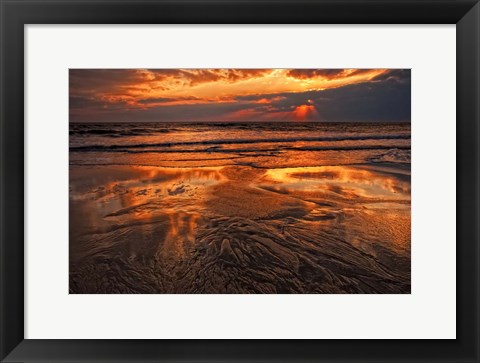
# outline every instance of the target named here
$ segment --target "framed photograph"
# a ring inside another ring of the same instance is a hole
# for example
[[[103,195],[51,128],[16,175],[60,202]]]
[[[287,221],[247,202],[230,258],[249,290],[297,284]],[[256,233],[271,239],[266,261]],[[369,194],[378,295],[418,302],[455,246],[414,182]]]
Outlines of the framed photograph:
[[[271,1],[263,2],[241,1],[2,1],[1,84],[1,273],[0,360],[7,362],[179,361],[468,362],[479,362],[479,228],[479,150],[480,6],[477,1]]]

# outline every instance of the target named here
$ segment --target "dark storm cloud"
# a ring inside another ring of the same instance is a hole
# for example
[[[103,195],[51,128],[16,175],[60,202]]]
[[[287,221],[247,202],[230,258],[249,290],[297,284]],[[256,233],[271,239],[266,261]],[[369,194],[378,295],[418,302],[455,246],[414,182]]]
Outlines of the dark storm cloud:
[[[238,97],[236,99],[254,101],[260,99],[271,99],[270,105],[270,111],[287,112],[302,104],[314,105],[318,115],[312,116],[316,119],[324,121],[409,121],[411,117],[411,93],[410,70],[394,70],[369,82],[354,84],[341,87],[318,91],[310,91],[298,93],[291,93],[273,94]]]
[[[78,95],[93,94],[97,92],[106,91],[122,86],[134,85],[144,80],[144,75],[136,70],[114,69],[69,69],[69,83],[70,95]]]
[[[382,82],[373,82],[354,84],[339,88],[331,89],[320,92],[316,95],[312,95],[312,99],[319,114],[320,119],[331,121],[410,121],[411,117],[411,87],[409,79],[404,74],[401,82],[394,78],[389,78]]]
[[[167,106],[169,107],[161,106],[153,107],[140,110],[134,108],[114,107],[106,106],[97,107],[97,103],[93,108],[86,107],[75,110],[71,110],[71,116],[74,115],[76,120],[81,121],[116,121],[120,122],[129,121],[199,121],[220,120],[219,115],[227,114],[232,112],[239,111],[245,108],[245,104],[231,102],[231,103],[182,104]],[[89,117],[93,110],[98,118],[93,120]]]
[[[394,80],[400,83],[409,83],[410,85],[411,79],[411,70],[409,69],[393,69],[385,72],[373,78],[372,81]]]

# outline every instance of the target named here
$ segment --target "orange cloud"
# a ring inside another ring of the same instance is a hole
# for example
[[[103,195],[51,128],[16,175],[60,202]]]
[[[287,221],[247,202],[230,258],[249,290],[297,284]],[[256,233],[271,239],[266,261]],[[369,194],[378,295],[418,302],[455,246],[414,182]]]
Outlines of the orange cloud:
[[[70,73],[70,96],[77,97],[86,97],[109,104],[122,103],[133,107],[148,108],[181,104],[194,104],[216,102],[233,102],[235,97],[243,96],[267,94],[271,95],[288,92],[301,92],[339,87],[349,84],[367,81],[386,71],[381,69],[253,69],[168,69],[156,70],[146,69],[130,70],[72,69]],[[269,104],[276,98],[260,98],[255,102]],[[169,102],[153,102],[159,99],[169,99]]]

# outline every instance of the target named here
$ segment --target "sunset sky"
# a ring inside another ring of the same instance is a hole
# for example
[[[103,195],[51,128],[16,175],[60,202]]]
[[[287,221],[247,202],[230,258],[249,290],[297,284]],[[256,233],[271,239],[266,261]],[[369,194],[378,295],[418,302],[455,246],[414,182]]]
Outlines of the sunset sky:
[[[410,121],[411,95],[411,71],[406,69],[70,69],[69,74],[69,110],[71,122],[216,121],[368,121],[375,122]]]

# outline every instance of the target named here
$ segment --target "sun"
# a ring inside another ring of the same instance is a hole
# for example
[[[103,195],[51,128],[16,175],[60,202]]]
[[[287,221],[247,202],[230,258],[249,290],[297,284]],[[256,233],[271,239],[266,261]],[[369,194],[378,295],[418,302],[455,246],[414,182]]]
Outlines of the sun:
[[[299,106],[298,106],[294,109],[293,113],[294,115],[294,119],[298,121],[304,121],[312,116],[318,115],[314,105],[312,104],[304,104]]]

